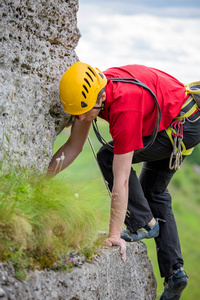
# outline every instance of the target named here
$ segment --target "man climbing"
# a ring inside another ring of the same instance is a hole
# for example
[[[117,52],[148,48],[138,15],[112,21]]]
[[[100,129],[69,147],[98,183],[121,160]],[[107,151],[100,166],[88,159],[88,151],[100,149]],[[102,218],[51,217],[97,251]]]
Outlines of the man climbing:
[[[165,289],[160,299],[165,300],[180,299],[183,290],[187,284],[187,276],[183,268],[183,262],[177,229],[171,205],[171,197],[167,189],[168,184],[183,160],[200,141],[200,110],[196,101],[199,95],[191,96],[185,86],[173,77],[159,70],[139,65],[133,65],[111,68],[103,72],[84,63],[77,62],[68,69],[63,76],[60,83],[60,98],[67,113],[76,116],[71,131],[71,135],[65,144],[55,153],[49,166],[49,174],[57,174],[57,158],[64,154],[64,159],[60,171],[67,167],[80,153],[87,138],[92,122],[98,116],[108,122],[113,141],[108,144],[104,142],[102,148],[98,151],[97,157],[100,167],[112,193],[108,243],[109,246],[120,245],[122,260],[126,260],[126,242],[132,242],[147,238],[155,238],[157,249],[158,260],[161,276],[165,278]],[[139,180],[130,165],[144,161]],[[102,141],[96,125],[94,125],[97,136]],[[125,221],[126,229],[121,230]]]

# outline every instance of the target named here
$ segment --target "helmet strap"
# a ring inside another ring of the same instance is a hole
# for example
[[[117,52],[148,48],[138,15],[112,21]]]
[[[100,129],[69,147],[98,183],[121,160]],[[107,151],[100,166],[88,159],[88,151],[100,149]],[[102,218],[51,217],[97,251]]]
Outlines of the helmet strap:
[[[102,102],[102,105],[99,107],[94,106],[93,109],[100,109],[102,112],[105,108],[105,104],[106,103]]]

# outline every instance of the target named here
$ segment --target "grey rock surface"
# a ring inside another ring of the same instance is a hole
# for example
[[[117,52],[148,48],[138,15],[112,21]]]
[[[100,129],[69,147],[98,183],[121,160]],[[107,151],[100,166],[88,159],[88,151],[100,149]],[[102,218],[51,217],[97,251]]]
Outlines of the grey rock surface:
[[[152,300],[156,298],[156,280],[152,270],[152,266],[150,261],[147,256],[145,243],[141,242],[127,244],[127,259],[125,263],[122,262],[120,253],[118,247],[106,248],[102,250],[98,256],[96,256],[93,262],[86,262],[82,265],[74,268],[72,272],[60,271],[56,272],[51,270],[35,271],[27,271],[27,281],[20,281],[15,278],[13,269],[4,263],[0,263],[0,299],[25,300],[114,300]]]
[[[70,125],[71,117],[64,112],[60,102],[58,89],[60,79],[69,66],[78,60],[78,58],[74,50],[78,42],[80,35],[77,25],[77,20],[78,0],[51,0],[45,1],[25,0],[2,0],[0,6],[0,41],[1,45],[0,50],[0,161],[4,161],[5,164],[28,167],[33,166],[36,170],[43,171],[48,165],[52,155],[53,144],[58,133],[66,126]]]

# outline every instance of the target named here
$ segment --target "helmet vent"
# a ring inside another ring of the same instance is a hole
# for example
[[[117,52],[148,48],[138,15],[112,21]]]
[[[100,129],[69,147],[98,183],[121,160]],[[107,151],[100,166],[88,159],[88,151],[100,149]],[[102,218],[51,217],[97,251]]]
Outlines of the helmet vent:
[[[86,92],[82,91],[82,95],[83,95],[85,99],[87,98],[85,93]]]
[[[96,78],[96,75],[90,67],[88,67],[88,69]]]
[[[88,90],[86,86],[84,84],[83,87],[88,94]]]
[[[86,73],[93,83],[93,78],[91,76],[87,71]]]
[[[83,101],[81,101],[81,107],[83,108],[89,106]]]
[[[89,82],[85,77],[84,80],[88,85],[90,88],[91,86]]]

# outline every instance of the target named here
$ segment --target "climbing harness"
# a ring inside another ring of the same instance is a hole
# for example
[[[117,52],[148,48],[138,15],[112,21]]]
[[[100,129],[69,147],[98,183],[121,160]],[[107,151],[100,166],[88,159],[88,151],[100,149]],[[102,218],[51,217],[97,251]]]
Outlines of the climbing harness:
[[[150,138],[150,142],[144,147],[141,149],[136,150],[133,152],[137,153],[145,150],[151,146],[154,142],[156,138],[157,134],[159,130],[160,123],[161,117],[161,110],[156,96],[150,88],[142,82],[134,78],[109,78],[106,80],[116,82],[130,83],[133,84],[140,86],[149,91],[155,100],[157,111],[157,115],[155,123],[154,129]],[[93,128],[97,138],[101,144],[105,146],[106,148],[112,152],[114,152],[114,148],[112,145],[105,141],[105,140],[101,135],[98,128],[97,123],[97,119],[95,119],[92,124],[93,126]]]
[[[169,127],[165,130],[172,144],[173,148],[173,150],[170,157],[169,164],[169,168],[172,170],[178,170],[180,167],[182,163],[182,155],[186,156],[191,154],[194,148],[186,149],[186,147],[183,142],[183,124],[187,121],[191,123],[193,123],[200,119],[200,116],[193,120],[191,120],[188,118],[198,110],[200,111],[200,81],[198,82],[194,82],[185,86],[186,88],[186,94],[190,94],[189,98],[186,101],[183,105],[180,114],[174,119]]]

